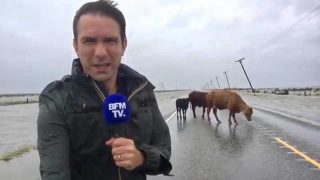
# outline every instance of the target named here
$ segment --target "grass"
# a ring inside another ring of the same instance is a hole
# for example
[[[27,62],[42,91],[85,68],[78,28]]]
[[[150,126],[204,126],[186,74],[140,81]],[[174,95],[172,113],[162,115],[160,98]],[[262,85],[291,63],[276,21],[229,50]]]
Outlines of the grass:
[[[12,159],[20,156],[26,153],[31,151],[32,149],[32,147],[27,146],[27,147],[25,146],[23,147],[22,147],[14,151],[5,153],[1,155],[0,156],[0,160],[7,161],[12,160]]]

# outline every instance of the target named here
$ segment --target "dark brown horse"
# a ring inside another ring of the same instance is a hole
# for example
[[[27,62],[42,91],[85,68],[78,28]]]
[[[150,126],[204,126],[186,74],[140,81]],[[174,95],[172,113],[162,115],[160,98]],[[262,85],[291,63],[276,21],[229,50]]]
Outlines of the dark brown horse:
[[[189,102],[189,98],[178,98],[176,101],[177,118],[177,119],[181,119],[184,118],[182,119],[186,120],[186,112],[188,108]],[[181,115],[181,110],[182,112],[182,117]]]
[[[203,112],[202,117],[204,119],[205,108],[207,107],[206,96],[209,93],[197,91],[192,91],[189,95],[189,100],[191,104],[193,112],[194,118],[196,118],[195,110],[196,106],[201,107],[203,108]]]

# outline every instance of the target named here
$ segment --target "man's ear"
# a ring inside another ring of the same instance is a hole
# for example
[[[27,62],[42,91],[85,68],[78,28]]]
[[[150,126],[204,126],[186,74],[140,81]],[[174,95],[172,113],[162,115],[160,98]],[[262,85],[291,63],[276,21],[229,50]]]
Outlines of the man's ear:
[[[78,52],[79,52],[76,39],[73,39],[73,46],[76,53],[79,58],[79,56]]]
[[[125,36],[122,43],[122,50],[123,48],[122,55],[123,56],[125,51],[127,47],[127,39]]]

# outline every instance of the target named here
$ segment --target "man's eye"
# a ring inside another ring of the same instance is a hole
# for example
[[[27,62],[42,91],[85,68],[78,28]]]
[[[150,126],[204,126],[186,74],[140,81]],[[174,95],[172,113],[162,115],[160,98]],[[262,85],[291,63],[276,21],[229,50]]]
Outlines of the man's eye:
[[[88,40],[84,40],[83,43],[84,44],[93,44],[94,42],[94,40],[86,39]]]
[[[116,39],[110,39],[105,41],[107,42],[105,43],[112,44],[117,44],[118,42],[118,40]]]

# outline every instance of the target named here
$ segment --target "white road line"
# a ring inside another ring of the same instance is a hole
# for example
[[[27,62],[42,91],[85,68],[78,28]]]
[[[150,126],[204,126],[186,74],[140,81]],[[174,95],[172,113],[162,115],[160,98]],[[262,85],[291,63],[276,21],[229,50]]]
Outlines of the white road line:
[[[296,159],[296,161],[300,161],[304,162],[308,160],[302,159]]]
[[[308,168],[311,170],[316,171],[320,171],[320,169],[318,168]]]
[[[175,111],[170,117],[165,120],[166,123],[168,123],[172,117],[177,113]]]

